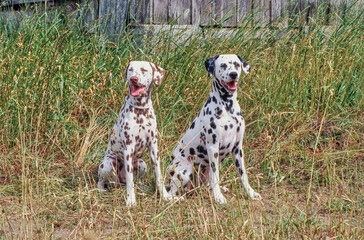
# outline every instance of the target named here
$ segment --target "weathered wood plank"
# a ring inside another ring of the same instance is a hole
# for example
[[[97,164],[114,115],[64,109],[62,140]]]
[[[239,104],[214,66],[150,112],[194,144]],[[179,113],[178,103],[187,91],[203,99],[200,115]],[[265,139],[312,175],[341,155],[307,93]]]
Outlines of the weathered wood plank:
[[[191,0],[191,10],[192,14],[191,19],[191,24],[194,25],[199,25],[201,20],[200,5],[201,7],[201,0]]]
[[[141,24],[148,24],[152,22],[152,0],[129,0],[129,18],[130,24],[134,25]]]
[[[109,39],[115,39],[122,35],[125,29],[126,25],[128,5],[128,0],[100,0],[99,5],[99,16],[102,20],[101,21],[102,25],[101,26],[101,31],[112,38]]]
[[[271,0],[270,11],[270,21],[274,21],[279,19],[282,15],[282,0]]]
[[[82,12],[83,16],[86,21],[93,21],[97,19],[98,17],[98,4],[99,6],[98,0],[83,0],[80,7],[81,7]]]
[[[318,0],[78,0],[80,3],[81,12],[77,16],[82,17],[86,24],[91,22],[100,17],[104,32],[109,35],[117,35],[124,31],[126,24],[163,24],[174,23],[180,25],[191,25],[212,26],[219,25],[225,27],[239,25],[241,20],[252,15],[253,19],[253,24],[262,26],[263,27],[270,22],[280,18],[285,18],[290,19],[290,23],[297,23],[297,21],[301,24],[307,23],[313,17],[327,20],[326,23],[336,23],[342,20],[347,9],[353,4],[358,8],[363,7],[363,0],[330,0],[326,1]],[[2,6],[10,6],[14,4],[48,2],[53,0],[2,0]]]
[[[288,7],[288,15],[289,19],[288,24],[291,25],[296,23],[297,22],[306,22],[306,14],[304,14],[305,4],[305,0],[293,0],[289,2]]]
[[[270,14],[271,16],[270,9],[271,9],[270,4],[271,2],[268,0],[253,0],[253,11],[254,25],[259,25],[262,27],[266,26],[270,21]]]
[[[289,0],[281,0],[281,17],[284,18],[288,17],[289,9],[289,8],[291,1]]]
[[[167,24],[168,22],[168,9],[169,1],[167,0],[153,0],[152,9],[153,15],[152,20],[154,24]]]
[[[197,12],[194,8],[200,8],[199,14],[200,13],[199,17],[201,26],[213,26],[217,25],[227,27],[234,26],[237,24],[239,15],[238,11],[238,7],[237,0],[193,0],[194,4],[193,5],[193,12]],[[196,13],[195,16],[199,16]]]
[[[306,22],[310,22],[311,18],[314,17],[315,14],[317,14],[318,7],[318,3],[317,0],[307,0],[304,11],[305,11]],[[319,9],[322,10],[324,9]],[[326,3],[325,5],[327,5]],[[323,7],[322,5],[321,7]]]
[[[282,27],[286,27],[288,26],[289,16],[289,12],[290,0],[281,0],[281,4],[280,17],[281,19],[278,20],[280,26]]]
[[[235,26],[237,23],[237,1],[235,0],[215,0],[215,20],[217,24],[226,27]]]
[[[289,1],[289,9],[291,13],[297,13],[302,12],[305,6],[305,0],[291,0],[293,1]]]
[[[0,2],[0,6],[3,7],[11,6],[16,5],[25,4],[30,3],[28,4],[36,3],[45,2],[49,2],[53,0],[3,0],[1,1]]]
[[[168,22],[177,24],[182,25],[192,24],[192,13],[191,9],[192,7],[191,3],[192,4],[191,0],[169,0],[168,11]]]
[[[94,20],[98,19],[99,16],[98,5],[99,7],[98,0],[82,0],[81,2],[77,2],[77,3],[71,5],[74,7],[67,6],[67,12],[69,9],[70,17],[70,22],[72,22],[82,28],[86,31],[90,33],[94,33],[96,30],[95,25],[96,21]],[[46,11],[51,12],[53,11],[58,7],[53,5]]]
[[[237,3],[237,9],[238,7],[237,14],[237,21],[240,22],[244,20],[245,19],[247,20],[252,17],[252,0],[238,0]]]
[[[214,15],[215,17],[215,1],[213,0],[197,0],[201,3],[199,5],[200,17],[200,25],[203,26],[210,26],[215,24],[216,23],[215,20]]]

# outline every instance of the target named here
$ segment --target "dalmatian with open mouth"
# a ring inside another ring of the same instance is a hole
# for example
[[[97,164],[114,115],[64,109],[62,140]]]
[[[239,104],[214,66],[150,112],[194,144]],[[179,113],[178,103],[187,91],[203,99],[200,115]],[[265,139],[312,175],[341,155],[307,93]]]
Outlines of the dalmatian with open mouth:
[[[243,70],[247,75],[250,70],[250,66],[241,56],[233,54],[227,55],[219,55],[209,58],[204,62],[209,76],[213,76],[211,93],[203,107],[175,149],[172,156],[172,162],[167,169],[167,174],[169,181],[171,195],[175,196],[187,189],[191,189],[197,185],[209,181],[212,189],[215,201],[222,204],[226,204],[226,199],[222,193],[219,184],[219,163],[231,152],[240,176],[242,184],[252,200],[260,200],[261,196],[256,192],[252,188],[249,184],[244,164],[244,154],[242,146],[245,124],[240,107],[237,100],[237,87],[240,76]]]
[[[108,147],[103,160],[99,167],[98,173],[99,177],[98,187],[100,192],[105,191],[105,186],[109,185],[118,185],[121,183],[126,183],[127,193],[126,203],[128,207],[136,204],[134,185],[133,177],[140,178],[146,173],[147,165],[141,158],[146,148],[149,148],[150,157],[156,177],[156,185],[163,199],[167,200],[171,199],[171,195],[166,191],[161,175],[159,154],[157,144],[157,126],[156,119],[151,99],[151,91],[153,80],[157,85],[161,84],[165,71],[153,63],[142,61],[132,61],[126,69],[124,83],[127,78],[129,85],[129,94],[126,98],[117,120],[112,130]]]

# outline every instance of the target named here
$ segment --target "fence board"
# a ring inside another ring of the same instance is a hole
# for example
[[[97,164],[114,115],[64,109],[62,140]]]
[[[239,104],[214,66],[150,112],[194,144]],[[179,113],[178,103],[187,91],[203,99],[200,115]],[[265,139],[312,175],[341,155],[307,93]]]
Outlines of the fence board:
[[[32,4],[34,3],[49,2],[53,0],[3,0],[1,1],[0,2],[0,6],[4,7],[9,6],[17,5],[22,4]]]
[[[201,21],[201,16],[200,12],[201,0],[191,0],[191,24],[194,25],[199,25]]]
[[[151,16],[152,10],[152,0],[130,0],[129,7],[129,18],[130,22],[132,25],[143,24],[147,24],[151,23],[152,19],[152,14]]]
[[[238,20],[238,9],[237,0],[193,0],[193,7],[197,6],[200,10],[200,26],[212,26],[217,25],[226,27],[235,26]],[[193,11],[197,12],[195,9]]]
[[[98,0],[83,0],[79,6],[79,10],[80,10],[75,17],[81,19],[81,24],[82,24],[88,28],[92,27],[93,24],[96,19],[98,19],[98,13],[99,15],[98,8]],[[88,29],[88,31],[92,31],[94,30]]]
[[[221,25],[225,27],[235,26],[237,23],[237,4],[236,0],[215,0],[215,20],[218,25]]]
[[[101,22],[103,31],[113,39],[121,34],[125,29],[126,19],[127,21],[128,0],[100,0],[99,5],[99,17],[102,18]]]
[[[168,22],[168,7],[169,1],[165,0],[153,0],[153,5],[152,7],[153,11],[153,15],[152,19],[154,24],[167,24]]]
[[[237,20],[238,22],[244,19],[244,18],[251,17],[252,15],[252,0],[238,0],[237,3],[237,9],[238,7],[237,14]]]
[[[307,0],[306,7],[305,5],[306,9],[306,21],[309,22],[310,20],[310,18],[312,18],[314,13],[316,12],[318,5],[318,4],[317,0]],[[327,3],[324,4],[327,5]]]
[[[283,17],[290,20],[285,23],[296,24],[296,22],[305,23],[313,16],[319,19],[325,19],[327,24],[342,21],[346,12],[355,10],[359,13],[363,6],[363,0],[77,0],[80,4],[80,11],[78,16],[82,16],[85,24],[90,26],[93,21],[100,18],[103,25],[103,31],[108,35],[118,35],[123,31],[129,22],[133,25],[140,24],[167,24],[172,22],[178,24],[189,25],[212,26],[219,25],[225,27],[240,25],[243,19],[249,17],[253,17],[252,24],[263,26],[276,19]],[[29,1],[27,0],[2,0],[3,6],[10,3],[17,4]],[[31,2],[45,2],[51,0],[29,0]],[[320,6],[320,12],[317,11],[319,4],[325,4]],[[350,9],[353,4],[355,9]],[[67,3],[62,1],[62,5]]]
[[[168,21],[170,22],[174,22],[177,24],[192,24],[191,20],[192,18],[191,4],[191,0],[169,0],[168,11]]]
[[[289,2],[288,9],[288,18],[289,16],[288,24],[291,25],[297,21],[304,21],[306,20],[301,19],[306,17],[304,13],[303,12],[305,5],[305,0],[293,0]]]
[[[276,20],[281,17],[282,13],[282,0],[271,0],[270,11],[270,21],[272,21]]]
[[[281,0],[281,17],[284,18],[288,17],[289,7],[291,3],[291,1],[289,0]]]
[[[269,23],[270,21],[270,0],[253,0],[253,11],[254,25],[260,25],[263,27]]]
[[[215,11],[215,4],[214,0],[198,0],[200,4],[198,8],[199,8],[200,16],[200,24],[201,26],[205,26],[214,25],[215,23],[214,17]]]

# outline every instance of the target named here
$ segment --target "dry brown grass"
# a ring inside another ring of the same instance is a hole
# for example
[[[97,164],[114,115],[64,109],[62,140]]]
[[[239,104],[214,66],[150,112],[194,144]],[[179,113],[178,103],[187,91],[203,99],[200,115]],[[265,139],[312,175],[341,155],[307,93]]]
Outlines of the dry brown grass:
[[[307,33],[300,32],[298,28],[285,29],[288,33],[279,39],[273,29],[238,29],[227,39],[216,36],[216,32],[206,32],[204,37],[197,35],[185,36],[184,42],[177,44],[170,31],[155,34],[157,41],[136,45],[130,35],[107,47],[97,34],[84,35],[57,18],[45,24],[43,18],[28,19],[17,30],[9,30],[0,24],[0,207],[0,239],[197,239],[361,239],[363,235],[363,162],[364,157],[363,72],[363,42],[362,28],[356,24],[360,17],[347,15],[347,19],[332,29],[331,36],[322,31],[319,20]],[[238,97],[247,123],[244,146],[251,185],[262,195],[263,201],[250,201],[240,183],[230,157],[221,164],[221,182],[230,190],[225,195],[229,203],[224,207],[215,203],[208,188],[201,187],[188,194],[184,202],[163,202],[154,190],[154,174],[150,170],[142,183],[149,186],[151,190],[137,190],[137,207],[125,208],[125,188],[115,189],[101,196],[97,190],[97,168],[101,161],[108,141],[109,130],[116,119],[126,93],[126,86],[121,81],[127,61],[135,59],[151,60],[168,70],[161,88],[154,87],[153,98],[160,134],[159,147],[162,159],[162,172],[166,167],[170,154],[181,136],[198,112],[210,91],[210,81],[204,69],[203,62],[207,57],[226,52],[240,53],[250,64],[253,70],[239,85]]]

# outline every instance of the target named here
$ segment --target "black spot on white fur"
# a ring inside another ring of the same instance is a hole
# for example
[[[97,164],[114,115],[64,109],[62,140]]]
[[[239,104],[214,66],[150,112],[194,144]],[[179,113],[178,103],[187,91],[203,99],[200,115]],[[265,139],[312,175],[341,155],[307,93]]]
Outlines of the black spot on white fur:
[[[212,90],[202,109],[181,140],[186,149],[180,153],[169,167],[169,169],[176,167],[181,176],[179,176],[183,182],[177,186],[187,186],[186,181],[192,181],[193,169],[200,169],[205,175],[205,169],[207,176],[202,176],[205,180],[209,179],[208,175],[214,174],[218,169],[217,160],[222,161],[231,152],[235,160],[234,162],[241,176],[245,174],[244,166],[240,161],[244,161],[241,143],[243,136],[244,122],[240,108],[236,100],[237,91],[235,85],[231,84],[231,81],[239,81],[239,77],[242,72],[248,73],[250,68],[244,59],[237,55],[217,55],[214,57],[206,59],[205,66],[209,76],[213,75],[212,86]],[[253,199],[259,194],[247,189]],[[219,150],[213,153],[213,158],[206,149]],[[241,178],[245,186],[251,189],[245,178]],[[171,182],[176,179],[176,173]],[[189,178],[182,178],[186,174]],[[225,200],[217,200],[223,203]],[[211,157],[215,160],[210,161]],[[214,199],[221,199],[221,194],[220,197]],[[192,154],[195,157],[191,158]],[[185,172],[186,168],[189,171]]]

